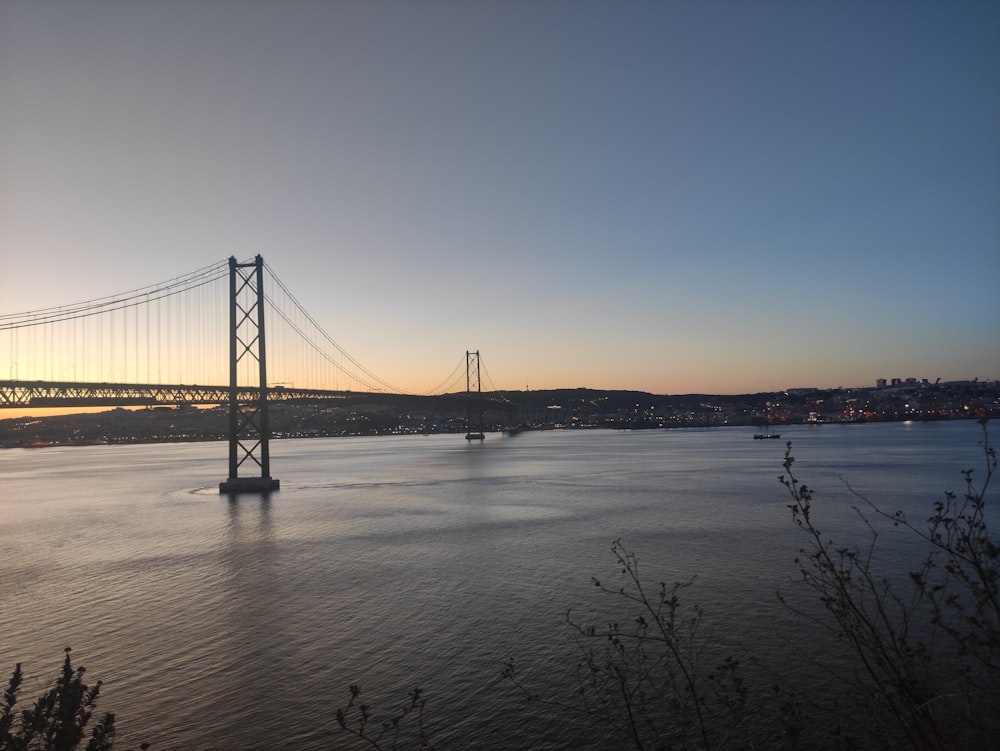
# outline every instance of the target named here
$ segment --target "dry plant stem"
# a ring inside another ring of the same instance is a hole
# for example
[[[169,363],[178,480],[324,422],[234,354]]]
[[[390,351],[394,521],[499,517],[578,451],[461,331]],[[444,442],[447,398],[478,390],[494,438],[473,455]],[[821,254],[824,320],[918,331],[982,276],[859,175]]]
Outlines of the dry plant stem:
[[[702,703],[695,677],[688,666],[686,657],[680,652],[676,621],[676,615],[679,604],[678,590],[691,584],[676,582],[669,590],[665,582],[660,582],[660,589],[654,605],[644,590],[639,573],[637,556],[634,552],[625,550],[620,538],[612,544],[612,551],[635,590],[634,594],[629,592],[623,587],[613,591],[601,585],[597,578],[592,581],[604,591],[616,594],[639,606],[650,616],[655,629],[659,632],[663,645],[667,647],[683,677],[684,688],[690,692],[697,718],[698,728],[706,749],[712,748],[702,708]],[[643,636],[649,624],[641,614],[637,620]]]
[[[418,686],[410,693],[408,702],[395,714],[383,722],[373,731],[368,729],[372,715],[369,705],[359,702],[362,691],[360,685],[354,684],[349,687],[350,698],[346,706],[337,710],[336,717],[339,726],[347,732],[362,741],[368,746],[379,751],[395,751],[398,747],[403,721],[411,715],[415,717],[418,748],[428,751],[433,751],[433,747],[428,738],[423,722],[423,711],[427,702]],[[351,724],[351,717],[356,715],[355,726]]]
[[[503,673],[528,699],[607,726],[623,736],[634,747],[643,751],[655,748],[716,748],[728,745],[745,712],[747,689],[738,673],[739,661],[729,656],[712,671],[706,672],[699,667],[701,638],[698,631],[703,613],[695,606],[692,618],[681,620],[679,592],[693,582],[660,583],[656,595],[643,583],[636,554],[616,539],[611,548],[625,582],[617,588],[604,586],[596,577],[591,582],[604,593],[624,602],[630,610],[638,605],[638,612],[622,623],[612,622],[603,630],[580,624],[569,611],[566,619],[577,635],[576,643],[581,655],[577,676],[579,704],[546,699],[524,685],[516,675],[513,659],[508,659]]]

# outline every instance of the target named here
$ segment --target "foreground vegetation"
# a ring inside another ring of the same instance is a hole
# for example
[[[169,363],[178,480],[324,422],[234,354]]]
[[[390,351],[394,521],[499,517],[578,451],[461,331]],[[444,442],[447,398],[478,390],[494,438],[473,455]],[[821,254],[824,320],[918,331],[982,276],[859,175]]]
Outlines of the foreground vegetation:
[[[816,492],[794,474],[790,442],[787,446],[780,481],[787,491],[792,520],[804,538],[795,562],[800,579],[813,597],[801,607],[779,595],[788,608],[829,638],[837,663],[830,680],[793,678],[760,663],[748,648],[727,656],[705,633],[701,610],[682,601],[690,582],[647,582],[641,574],[638,555],[618,540],[611,546],[621,579],[611,584],[594,578],[596,588],[617,603],[619,618],[599,628],[566,616],[581,649],[575,699],[557,699],[543,687],[526,684],[513,658],[504,667],[502,676],[531,703],[591,727],[606,747],[639,749],[917,749],[921,751],[1000,749],[1000,557],[1000,545],[988,521],[987,492],[998,462],[983,420],[983,474],[964,471],[964,492],[935,501],[927,519],[915,520],[898,511],[887,511],[855,492],[860,542],[835,541],[820,531]],[[338,716],[344,729],[374,748],[433,747],[424,729],[420,693],[400,712],[377,724],[370,707],[358,705],[359,688],[354,686],[349,703]],[[903,578],[880,568],[878,537],[889,528],[903,531],[925,547],[921,561]],[[407,737],[399,728],[413,716],[417,719]]]
[[[570,700],[531,683],[512,657],[501,669],[508,686],[537,709],[593,729],[594,738],[608,738],[607,747],[640,749],[747,749],[751,748],[916,749],[923,751],[1000,748],[1000,551],[1000,544],[991,530],[987,494],[998,461],[983,420],[983,471],[964,471],[964,490],[935,501],[926,520],[883,509],[855,492],[859,540],[840,542],[821,532],[817,492],[796,477],[789,443],[779,481],[787,491],[791,518],[803,537],[795,567],[810,597],[804,604],[778,594],[788,608],[829,638],[838,661],[831,685],[820,688],[764,666],[748,647],[729,654],[705,633],[701,609],[684,601],[690,582],[648,582],[642,574],[638,555],[617,540],[611,548],[620,575],[617,581],[592,580],[598,593],[609,598],[620,617],[597,627],[568,613],[567,623],[580,649],[575,692]],[[113,749],[115,716],[107,713],[88,730],[102,684],[84,685],[84,668],[73,669],[68,649],[60,676],[29,709],[15,710],[24,676],[18,664],[0,704],[0,751]],[[330,742],[336,749],[348,742],[371,749],[435,748],[434,738],[425,725],[426,699],[416,688],[397,711],[381,715],[364,701],[361,686],[353,685],[335,716],[344,735]],[[904,533],[925,550],[917,565],[904,577],[894,576],[880,559],[880,535],[891,529]]]
[[[53,683],[31,706],[20,711],[15,711],[24,679],[21,663],[17,664],[0,703],[0,751],[73,751],[87,738],[86,751],[112,751],[115,734],[115,715],[109,712],[105,714],[91,727],[89,737],[86,732],[91,721],[102,685],[100,681],[90,687],[84,681],[85,667],[72,668],[70,650],[67,646],[62,670]]]

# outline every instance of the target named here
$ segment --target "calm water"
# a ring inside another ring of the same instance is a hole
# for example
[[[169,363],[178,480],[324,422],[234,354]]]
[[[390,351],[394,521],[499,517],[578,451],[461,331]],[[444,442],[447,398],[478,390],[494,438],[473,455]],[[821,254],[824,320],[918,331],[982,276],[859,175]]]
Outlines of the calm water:
[[[376,711],[400,705],[415,683],[425,688],[432,738],[439,748],[572,748],[582,739],[532,713],[498,676],[505,655],[515,655],[530,678],[558,683],[561,670],[576,660],[564,613],[570,608],[600,626],[613,604],[592,586],[590,576],[616,581],[610,543],[619,536],[636,552],[651,581],[697,578],[684,597],[702,605],[719,641],[750,644],[777,667],[799,659],[779,632],[791,617],[776,604],[775,590],[795,591],[794,551],[800,543],[778,481],[786,437],[792,440],[798,477],[818,489],[816,507],[831,535],[851,527],[853,501],[842,479],[884,507],[914,508],[919,518],[946,489],[962,491],[961,469],[983,467],[980,425],[970,422],[784,428],[781,441],[754,441],[748,428],[635,432],[588,431],[527,433],[469,444],[459,435],[281,441],[272,444],[272,467],[283,488],[268,500],[246,495],[232,502],[216,492],[227,466],[224,443],[62,448],[0,451],[0,668],[6,674],[20,660],[30,674],[25,698],[39,691],[61,662],[62,647],[72,645],[75,661],[106,682],[101,708],[118,713],[121,745],[147,740],[155,749],[322,749],[346,747],[334,717],[351,683],[360,683]],[[906,559],[907,549],[889,540],[886,556]]]

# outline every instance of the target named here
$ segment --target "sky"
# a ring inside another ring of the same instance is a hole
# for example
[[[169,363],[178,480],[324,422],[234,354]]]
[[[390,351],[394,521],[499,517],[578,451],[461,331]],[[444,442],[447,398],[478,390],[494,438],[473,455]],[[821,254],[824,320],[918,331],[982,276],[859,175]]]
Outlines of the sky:
[[[0,0],[0,313],[15,313],[142,288],[221,261],[260,254],[315,319],[354,358],[387,382],[420,394],[444,379],[467,350],[478,350],[490,384],[505,390],[579,387],[718,394],[874,385],[876,378],[1000,379],[1000,2],[811,1],[410,0],[242,0]]]

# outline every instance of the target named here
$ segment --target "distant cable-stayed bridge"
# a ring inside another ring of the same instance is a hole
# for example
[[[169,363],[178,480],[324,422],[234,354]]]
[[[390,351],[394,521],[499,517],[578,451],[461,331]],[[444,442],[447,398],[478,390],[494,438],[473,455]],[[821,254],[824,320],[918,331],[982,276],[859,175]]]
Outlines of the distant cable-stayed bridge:
[[[230,473],[221,490],[272,489],[278,486],[269,473],[267,407],[272,402],[333,400],[359,392],[406,394],[375,374],[344,350],[307,311],[259,255],[251,261],[240,262],[233,258],[160,283],[112,296],[14,314],[0,315],[0,359],[0,379],[0,408],[192,405],[229,404]],[[466,352],[465,357],[430,395],[464,390],[471,396],[480,393],[479,353]],[[249,461],[261,469],[261,478],[239,477],[240,467]],[[474,410],[469,410],[469,436],[481,437],[481,421],[473,423]]]

